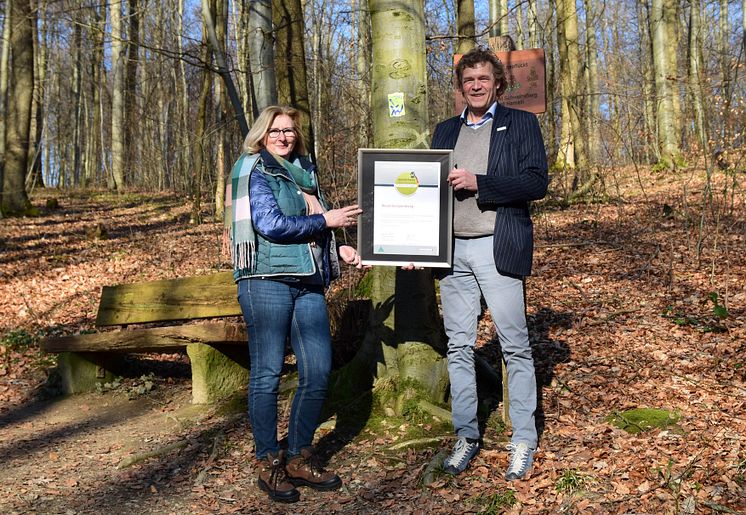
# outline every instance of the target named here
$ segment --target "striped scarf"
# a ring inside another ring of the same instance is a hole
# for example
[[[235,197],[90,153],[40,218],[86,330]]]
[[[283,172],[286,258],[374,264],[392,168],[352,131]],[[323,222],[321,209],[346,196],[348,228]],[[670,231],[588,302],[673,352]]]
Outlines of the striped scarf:
[[[234,270],[246,270],[250,273],[254,272],[256,265],[256,237],[251,217],[250,200],[250,175],[262,156],[258,154],[242,154],[233,167],[230,182],[231,192],[230,196],[231,204],[227,206],[225,219],[226,225],[230,219],[230,247]],[[294,182],[304,193],[315,194],[317,189],[316,182],[313,176],[301,167],[278,156],[272,155],[283,168],[288,171]]]

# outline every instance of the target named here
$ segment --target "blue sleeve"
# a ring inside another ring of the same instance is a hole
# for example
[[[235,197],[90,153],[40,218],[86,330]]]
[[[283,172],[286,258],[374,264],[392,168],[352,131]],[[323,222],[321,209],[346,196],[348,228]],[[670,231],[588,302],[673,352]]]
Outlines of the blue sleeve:
[[[269,240],[278,243],[288,244],[297,243],[305,243],[321,235],[326,228],[326,222],[323,214],[317,214],[305,216],[287,216],[282,212],[272,191],[266,179],[262,173],[251,173],[250,184],[250,196],[251,218],[256,231]]]
[[[511,144],[513,148],[503,148],[501,162],[497,165],[504,173],[493,175],[477,175],[477,179],[479,202],[501,205],[505,205],[541,199],[546,195],[549,180],[546,153],[540,127],[536,116],[530,113],[518,112],[514,116],[510,129],[513,134],[510,140],[505,142],[506,147]]]

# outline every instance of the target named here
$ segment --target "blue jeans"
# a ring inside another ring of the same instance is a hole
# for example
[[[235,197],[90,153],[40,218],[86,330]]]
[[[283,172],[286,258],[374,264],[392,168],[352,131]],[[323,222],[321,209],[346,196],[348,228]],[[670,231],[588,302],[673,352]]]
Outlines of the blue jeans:
[[[513,443],[525,442],[530,448],[537,448],[537,433],[535,425],[535,413],[537,405],[537,388],[525,314],[522,279],[501,275],[496,269],[493,256],[493,237],[486,237],[468,239],[456,238],[454,245],[453,267],[439,280],[445,330],[448,337],[448,368],[451,385],[451,399],[453,423],[458,437],[480,438],[477,420],[477,398],[474,350],[477,334],[477,320],[480,313],[480,295],[484,296],[486,303],[496,327],[508,375],[508,390],[510,401],[510,416],[513,430],[512,439]]]
[[[288,336],[297,360],[299,383],[293,400],[288,427],[288,456],[299,454],[301,449],[311,445],[325,398],[331,363],[331,340],[328,316],[323,287],[265,279],[245,279],[238,282],[238,299],[247,327],[250,357],[249,416],[255,441],[256,458],[263,459],[269,452],[276,453],[280,450],[277,435],[277,411],[278,389],[284,362],[285,347]]]

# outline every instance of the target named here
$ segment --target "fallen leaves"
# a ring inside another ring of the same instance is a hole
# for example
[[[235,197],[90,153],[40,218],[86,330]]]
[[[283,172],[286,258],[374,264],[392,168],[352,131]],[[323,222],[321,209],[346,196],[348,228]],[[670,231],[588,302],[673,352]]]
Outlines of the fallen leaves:
[[[543,434],[530,481],[508,483],[502,477],[507,461],[503,435],[488,427],[485,447],[468,471],[455,478],[441,476],[425,489],[420,478],[438,449],[381,452],[399,442],[409,423],[398,422],[382,434],[364,434],[338,447],[328,463],[346,482],[343,489],[333,495],[303,490],[301,503],[290,511],[308,513],[459,513],[486,509],[485,496],[513,492],[516,504],[499,508],[506,513],[667,513],[679,501],[682,512],[722,508],[746,512],[746,383],[746,292],[746,254],[743,241],[744,213],[733,213],[729,225],[719,227],[717,248],[706,237],[699,256],[686,243],[697,239],[696,227],[677,219],[658,221],[659,205],[682,203],[681,184],[670,183],[621,203],[554,210],[538,206],[535,275],[526,281],[532,346],[541,388]],[[159,389],[159,403],[147,417],[111,418],[112,423],[85,424],[101,415],[104,405],[93,399],[79,402],[75,419],[42,411],[0,424],[0,453],[7,478],[0,484],[0,506],[7,512],[63,512],[71,506],[79,512],[95,512],[99,499],[141,513],[244,513],[276,511],[255,484],[252,439],[247,422],[212,418],[193,425],[166,420],[180,403],[171,396],[188,391],[188,380],[168,378]],[[0,227],[0,237],[5,245],[0,271],[0,336],[11,330],[73,332],[91,328],[102,285],[191,275],[220,266],[216,248],[221,228],[216,224],[193,226],[181,222],[189,207],[174,197],[156,196],[152,199],[114,206],[81,199],[64,200],[65,208],[36,219],[6,219]],[[0,415],[21,414],[46,378],[36,346],[20,347],[0,342]],[[609,413],[640,407],[668,409],[682,413],[677,427],[630,435],[607,424]],[[683,314],[692,320],[709,321],[714,315],[709,293],[715,291],[728,309],[724,332],[706,332],[703,324],[680,325],[665,313]],[[151,457],[125,470],[114,469],[122,460],[170,441],[190,441],[177,452]],[[578,492],[558,492],[558,480],[570,472],[589,479]],[[110,239],[88,240],[84,234],[98,223],[105,225]],[[479,325],[480,345],[495,334],[487,315]],[[225,442],[213,457],[214,434],[225,431]],[[194,486],[194,479],[211,464],[202,485]],[[160,221],[147,222],[155,211]],[[111,391],[102,398],[114,402]]]

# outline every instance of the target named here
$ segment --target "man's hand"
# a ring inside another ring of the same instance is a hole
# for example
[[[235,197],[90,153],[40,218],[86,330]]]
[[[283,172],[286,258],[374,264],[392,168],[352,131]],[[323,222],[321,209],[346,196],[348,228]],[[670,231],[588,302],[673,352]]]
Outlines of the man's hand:
[[[464,190],[474,192],[478,191],[476,175],[465,169],[453,168],[448,175],[447,179],[455,191]]]
[[[364,267],[361,262],[361,256],[357,253],[356,249],[350,246],[346,245],[341,245],[339,248],[339,254],[343,261],[348,264],[352,265],[359,269]],[[365,268],[369,268],[369,266],[365,266]]]

